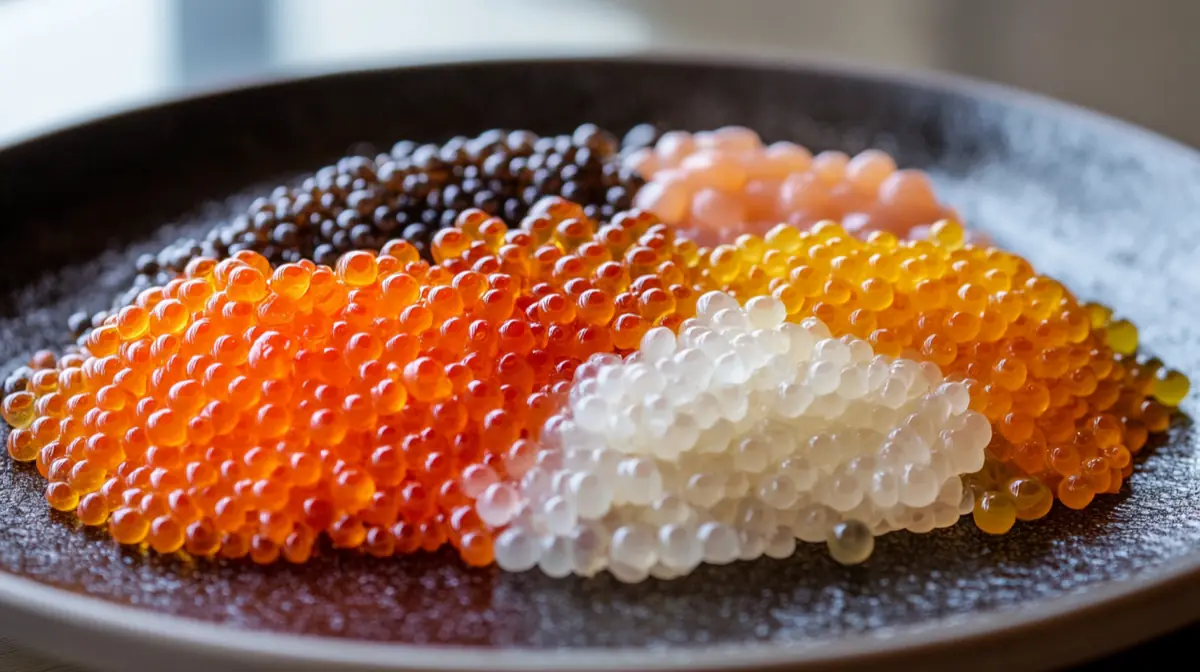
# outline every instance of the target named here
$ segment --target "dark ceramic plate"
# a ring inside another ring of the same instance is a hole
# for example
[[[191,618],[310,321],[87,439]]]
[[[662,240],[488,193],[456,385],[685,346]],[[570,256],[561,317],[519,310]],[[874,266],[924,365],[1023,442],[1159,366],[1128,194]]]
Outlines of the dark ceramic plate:
[[[46,510],[36,473],[0,459],[0,625],[20,641],[85,664],[119,670],[278,669],[282,670],[555,669],[855,668],[875,663],[922,669],[1029,669],[1073,662],[1149,637],[1200,615],[1200,478],[1195,429],[1184,419],[1140,468],[1125,490],[1082,513],[1060,509],[1003,537],[984,536],[968,523],[930,535],[888,534],[866,566],[847,569],[830,562],[822,548],[804,548],[790,560],[702,568],[686,579],[627,587],[605,578],[583,581],[467,569],[447,556],[378,561],[328,553],[303,567],[200,563],[144,557]],[[944,197],[1000,242],[1027,256],[1087,298],[1101,297],[1142,326],[1144,348],[1200,380],[1200,226],[1200,156],[1183,147],[1110,119],[1010,91],[975,83],[783,64],[620,59],[473,63],[359,72],[277,83],[185,100],[97,121],[0,151],[0,244],[7,253],[0,271],[0,359],[11,367],[34,348],[61,343],[65,314],[82,307],[100,309],[127,281],[128,258],[187,227],[203,226],[235,208],[236,194],[330,162],[356,141],[436,140],[497,126],[563,132],[586,120],[619,130],[646,120],[693,130],[737,123],[818,149],[881,147],[934,174]]]

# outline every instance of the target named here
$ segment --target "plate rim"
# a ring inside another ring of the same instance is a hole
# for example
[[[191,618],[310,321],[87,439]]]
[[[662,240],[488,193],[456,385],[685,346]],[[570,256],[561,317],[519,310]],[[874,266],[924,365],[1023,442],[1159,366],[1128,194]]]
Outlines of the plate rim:
[[[815,669],[835,665],[844,670],[887,658],[891,663],[916,660],[950,644],[960,648],[998,646],[1013,638],[1037,633],[1044,640],[1102,612],[1119,613],[1138,603],[1159,601],[1158,607],[1183,604],[1200,594],[1200,551],[1191,551],[1143,575],[1093,585],[1082,591],[1041,599],[1014,609],[967,613],[911,626],[899,626],[833,639],[814,640],[799,647],[769,642],[664,647],[584,647],[564,649],[504,648],[390,643],[235,628],[213,622],[157,612],[78,593],[0,570],[0,601],[12,615],[28,616],[108,636],[130,638],[154,637],[155,643],[233,662],[255,660],[277,664],[348,666],[352,669],[394,669],[531,671],[611,669],[615,665],[634,665],[643,670],[759,669],[789,665]],[[714,67],[728,70],[804,72],[866,82],[899,84],[934,93],[957,94],[1052,116],[1086,121],[1094,127],[1148,143],[1192,161],[1200,161],[1200,151],[1172,138],[1103,113],[1037,93],[961,75],[913,68],[898,68],[784,54],[715,49],[657,48],[573,53],[500,53],[438,54],[431,59],[367,62],[285,71],[232,84],[201,88],[185,94],[171,93],[52,126],[0,145],[0,157],[122,119],[258,90],[412,70],[435,70],[474,65],[497,67],[548,64],[634,64]],[[1095,630],[1085,634],[1097,645],[1082,655],[1064,650],[1039,657],[1044,666],[1100,655],[1166,632],[1200,616],[1200,607],[1177,609],[1151,633],[1098,637]]]
[[[81,594],[0,571],[0,604],[20,612],[4,614],[9,619],[18,615],[85,630],[90,634],[135,640],[152,636],[156,645],[190,651],[203,658],[237,662],[257,661],[303,669],[376,670],[486,670],[498,672],[581,672],[587,670],[630,669],[665,672],[671,670],[756,670],[786,666],[802,669],[862,669],[883,659],[897,669],[929,669],[927,657],[950,644],[960,649],[987,649],[1036,632],[1038,638],[1059,641],[1058,634],[1075,628],[1075,623],[1092,621],[1097,612],[1131,611],[1135,603],[1153,603],[1165,612],[1165,605],[1192,602],[1200,593],[1200,559],[1182,555],[1151,574],[1092,586],[1087,590],[1031,602],[1016,609],[967,613],[918,625],[893,627],[832,639],[818,639],[800,646],[764,642],[666,647],[491,648],[454,645],[393,643],[233,628],[218,623],[152,611]],[[1091,629],[1085,636],[1094,646],[1082,656],[1062,645],[1063,652],[1038,653],[1039,669],[1106,654],[1143,639],[1142,633],[1125,637]],[[1172,630],[1193,617],[1174,615],[1170,624],[1159,624],[1153,636]]]

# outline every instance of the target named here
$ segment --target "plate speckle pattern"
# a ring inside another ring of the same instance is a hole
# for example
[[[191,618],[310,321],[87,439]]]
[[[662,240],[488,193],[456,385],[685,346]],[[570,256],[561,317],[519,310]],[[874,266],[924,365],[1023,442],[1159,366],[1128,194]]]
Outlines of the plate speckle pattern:
[[[9,253],[0,274],[0,360],[10,369],[35,348],[62,342],[66,315],[80,308],[98,309],[129,282],[130,258],[185,229],[202,229],[244,200],[209,200],[321,165],[358,140],[439,139],[501,125],[559,132],[586,120],[619,130],[645,120],[696,130],[735,122],[818,149],[879,146],[934,174],[944,198],[999,242],[1024,255],[1086,298],[1101,298],[1141,326],[1144,349],[1200,380],[1200,222],[1200,160],[1193,153],[1108,121],[1036,102],[971,97],[917,85],[806,70],[753,70],[695,65],[580,62],[507,66],[495,64],[376,72],[279,85],[140,112],[0,152],[0,242]],[[121,549],[97,531],[80,529],[71,516],[48,513],[35,470],[0,460],[0,570],[114,602],[251,629],[380,641],[500,647],[656,647],[772,641],[799,645],[868,631],[875,638],[969,618],[975,612],[1036,610],[1038,601],[1145,574],[1174,559],[1200,551],[1200,468],[1192,422],[1182,417],[1118,496],[1107,496],[1083,513],[1062,508],[1003,537],[988,537],[968,522],[929,535],[892,534],[882,538],[867,565],[845,569],[829,560],[823,547],[802,547],[794,558],[702,568],[683,580],[624,586],[605,576],[587,581],[466,569],[447,554],[386,561],[326,552],[302,567],[167,560]]]

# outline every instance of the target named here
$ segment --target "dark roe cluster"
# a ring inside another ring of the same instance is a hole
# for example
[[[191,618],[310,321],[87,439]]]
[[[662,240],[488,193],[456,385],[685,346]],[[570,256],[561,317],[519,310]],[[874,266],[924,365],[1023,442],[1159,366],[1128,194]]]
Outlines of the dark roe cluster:
[[[129,305],[144,288],[163,284],[180,275],[190,261],[198,257],[225,259],[245,249],[259,253],[273,264],[310,260],[330,266],[344,253],[355,250],[378,250],[390,239],[405,238],[428,260],[431,238],[438,230],[451,226],[463,209],[476,208],[509,221],[520,221],[537,200],[548,195],[559,195],[583,206],[589,217],[606,220],[629,207],[645,180],[620,164],[621,154],[653,144],[660,133],[647,123],[630,130],[622,143],[616,135],[593,124],[583,124],[568,135],[540,136],[532,131],[492,129],[472,138],[459,135],[439,145],[400,141],[387,153],[360,152],[343,158],[289,186],[280,186],[253,201],[245,212],[213,228],[201,239],[185,238],[137,259],[137,275],[133,286],[114,301],[113,310]],[[77,337],[104,322],[109,310],[90,315],[81,311],[70,318],[69,330]]]

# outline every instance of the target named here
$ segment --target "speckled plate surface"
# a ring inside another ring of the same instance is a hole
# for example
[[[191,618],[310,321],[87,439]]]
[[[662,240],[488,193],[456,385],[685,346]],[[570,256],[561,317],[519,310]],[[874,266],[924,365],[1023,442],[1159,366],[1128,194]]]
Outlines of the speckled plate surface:
[[[1183,418],[1120,493],[1081,513],[1061,509],[1004,537],[987,537],[967,523],[929,535],[888,534],[864,567],[840,568],[819,548],[803,548],[793,559],[702,568],[683,580],[624,586],[606,577],[583,581],[467,569],[447,555],[377,561],[327,552],[303,567],[186,562],[141,556],[46,509],[36,471],[0,459],[0,630],[19,641],[85,664],[114,670],[711,669],[741,668],[854,669],[880,663],[900,669],[1030,669],[1063,665],[1149,637],[1200,616],[1200,472],[1194,427]],[[32,349],[63,342],[65,315],[78,308],[101,308],[128,280],[129,258],[188,227],[203,227],[235,208],[240,195],[334,159],[356,141],[439,140],[496,126],[563,132],[586,120],[622,130],[645,120],[693,130],[737,123],[818,149],[881,147],[933,173],[943,196],[970,221],[1088,298],[1101,297],[1142,327],[1144,348],[1200,380],[1200,156],[1188,149],[1113,120],[1007,90],[944,78],[901,77],[791,64],[618,59],[458,64],[370,71],[283,82],[154,107],[80,126],[0,151],[0,361],[10,368]]]

